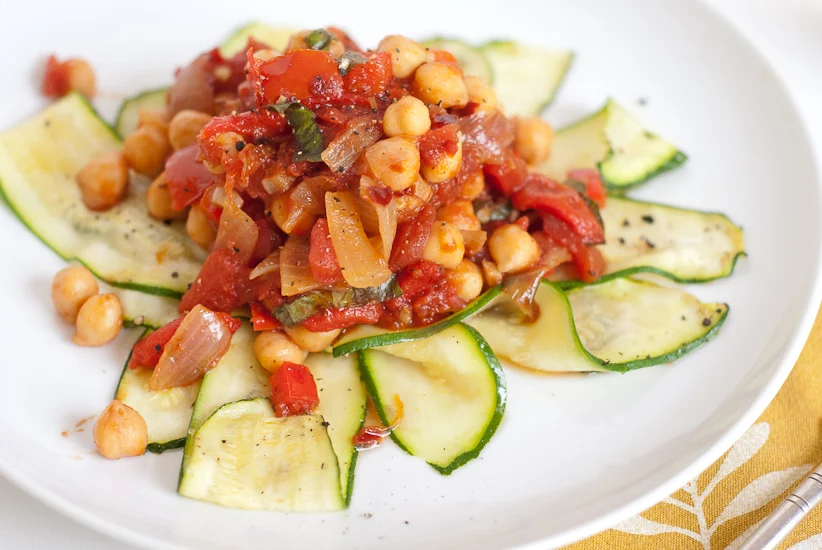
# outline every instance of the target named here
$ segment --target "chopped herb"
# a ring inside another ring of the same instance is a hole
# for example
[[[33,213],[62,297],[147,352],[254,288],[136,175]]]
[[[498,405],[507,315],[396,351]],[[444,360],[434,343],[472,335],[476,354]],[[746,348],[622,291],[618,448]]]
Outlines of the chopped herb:
[[[341,75],[344,76],[355,66],[363,64],[367,62],[367,58],[361,53],[352,51],[346,51],[341,57],[338,64],[338,69]]]
[[[304,39],[307,46],[312,50],[327,50],[333,39],[332,35],[324,29],[316,29],[308,34]]]
[[[285,102],[265,105],[265,110],[274,111],[284,115],[294,135],[297,147],[292,159],[293,162],[305,161],[316,162],[322,162],[321,154],[324,148],[323,138],[312,111],[298,102]]]

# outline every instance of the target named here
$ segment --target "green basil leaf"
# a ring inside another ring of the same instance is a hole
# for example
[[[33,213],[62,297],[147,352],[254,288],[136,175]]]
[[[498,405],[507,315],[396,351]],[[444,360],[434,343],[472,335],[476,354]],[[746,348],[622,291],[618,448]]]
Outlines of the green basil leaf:
[[[329,32],[324,29],[316,29],[308,34],[304,39],[305,42],[309,49],[316,50],[327,50],[334,37]]]

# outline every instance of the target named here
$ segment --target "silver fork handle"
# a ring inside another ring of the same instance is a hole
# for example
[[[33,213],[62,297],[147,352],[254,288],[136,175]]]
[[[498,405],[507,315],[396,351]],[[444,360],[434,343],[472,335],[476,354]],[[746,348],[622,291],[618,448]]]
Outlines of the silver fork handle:
[[[794,492],[787,496],[739,548],[739,550],[771,550],[776,548],[795,528],[798,524],[822,499],[822,464],[820,464],[815,471],[798,486]]]

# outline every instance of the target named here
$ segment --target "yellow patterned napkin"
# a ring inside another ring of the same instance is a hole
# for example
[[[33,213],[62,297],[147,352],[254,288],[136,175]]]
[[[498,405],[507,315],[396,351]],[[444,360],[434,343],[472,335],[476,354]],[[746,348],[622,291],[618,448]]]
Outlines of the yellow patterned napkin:
[[[570,546],[563,550],[734,550],[776,506],[822,459],[822,368],[819,351],[822,346],[822,314],[820,312],[804,349],[787,381],[771,404],[758,420],[734,445],[727,453],[697,478],[657,505],[609,530]],[[822,506],[809,514],[781,546],[780,550],[822,550]]]

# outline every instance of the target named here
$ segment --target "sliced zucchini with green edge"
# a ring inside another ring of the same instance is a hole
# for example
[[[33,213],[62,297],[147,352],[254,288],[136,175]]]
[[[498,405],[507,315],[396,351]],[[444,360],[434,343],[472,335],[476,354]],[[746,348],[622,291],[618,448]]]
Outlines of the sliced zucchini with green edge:
[[[314,353],[309,356],[305,363],[311,372],[317,386],[320,403],[315,413],[322,416],[328,424],[328,433],[337,458],[340,471],[340,483],[343,499],[347,508],[352,495],[356,462],[358,453],[354,446],[353,438],[360,430],[364,422],[367,400],[366,392],[360,379],[356,358],[351,356],[337,358],[325,353]]]
[[[299,29],[283,28],[273,27],[257,22],[253,22],[238,29],[227,38],[220,47],[220,53],[225,57],[229,57],[234,55],[245,48],[250,37],[251,37],[280,52],[285,51],[287,45],[290,39]]]
[[[128,363],[131,357],[130,352],[115,393],[115,398],[137,411],[146,422],[148,434],[148,452],[159,453],[184,446],[193,409],[200,387],[200,381],[184,387],[177,387],[159,391],[150,391],[147,386],[154,370],[142,368],[128,369]],[[141,338],[152,331],[146,330]]]
[[[540,47],[509,41],[494,41],[484,45],[479,49],[490,65],[493,76],[493,86],[499,101],[502,105],[507,116],[518,116],[527,117],[539,115],[554,99],[573,60],[574,54],[569,51],[552,51]]]
[[[341,495],[339,469],[323,417],[317,414],[276,418],[267,397],[225,404],[211,415],[191,437],[191,452],[187,449],[178,489],[178,493],[186,497],[234,508],[290,512],[303,511],[330,511],[344,508],[344,501]]]
[[[123,139],[133,132],[137,127],[141,109],[152,110],[159,110],[165,108],[167,101],[167,88],[148,90],[126,99],[121,106],[116,119],[115,126],[117,132]]]
[[[560,181],[564,181],[569,170],[576,169],[598,169],[605,186],[613,191],[622,191],[642,183],[659,174],[676,168],[687,160],[687,156],[670,143],[645,129],[639,121],[613,100],[609,100],[603,108],[584,119],[557,131],[553,142],[550,159],[534,169]]]
[[[193,434],[209,416],[222,406],[232,402],[271,395],[270,373],[264,369],[257,359],[253,346],[256,335],[249,324],[244,323],[233,336],[229,349],[213,369],[205,374],[194,408],[188,432]]]
[[[496,357],[480,334],[469,326],[459,323],[428,338],[360,352],[360,367],[362,376],[382,423],[387,426],[400,419],[390,437],[409,454],[422,458],[443,475],[447,475],[477,456],[493,435],[503,416],[507,396],[504,374]],[[397,397],[402,404],[403,413],[399,415]]]
[[[198,274],[204,254],[188,237],[183,223],[167,226],[148,217],[144,197],[132,192],[119,204],[105,212],[91,212],[85,206],[74,178],[78,171],[97,154],[121,149],[122,144],[115,133],[79,94],[70,94],[19,126],[0,134],[0,188],[9,206],[26,226],[45,244],[66,260],[76,259],[87,267],[99,278],[114,286],[163,296],[180,297]]]
[[[695,283],[706,282],[731,275],[739,257],[746,255],[743,231],[723,214],[691,210],[612,196],[601,211],[607,242],[598,248],[607,262],[607,271],[601,281],[638,273],[653,273],[680,283]],[[584,284],[577,282],[566,282],[559,285],[566,289]]]
[[[124,324],[125,328],[138,327],[157,329],[179,317],[178,307],[180,302],[176,299],[148,294],[141,292],[125,289],[116,289],[116,293],[120,301],[124,317]]]
[[[471,75],[479,77],[489,84],[494,82],[493,75],[490,64],[483,53],[479,49],[459,40],[440,37],[436,37],[421,43],[428,48],[446,51],[454,55],[463,71],[467,75]]]
[[[338,340],[333,349],[333,353],[336,358],[353,352],[371,348],[428,338],[457,324],[488,306],[501,292],[501,286],[497,285],[484,293],[461,310],[432,325],[419,328],[396,331],[387,330],[371,325],[360,325],[348,331]]]
[[[728,313],[728,305],[718,303],[702,303],[695,297],[681,290],[625,278],[618,278],[607,282],[580,287],[565,293],[552,283],[542,282],[535,299],[541,309],[537,322],[523,322],[522,316],[503,304],[468,320],[488,341],[492,349],[500,356],[520,366],[549,372],[579,372],[600,371],[623,372],[676,360],[709,340],[717,334]]]

